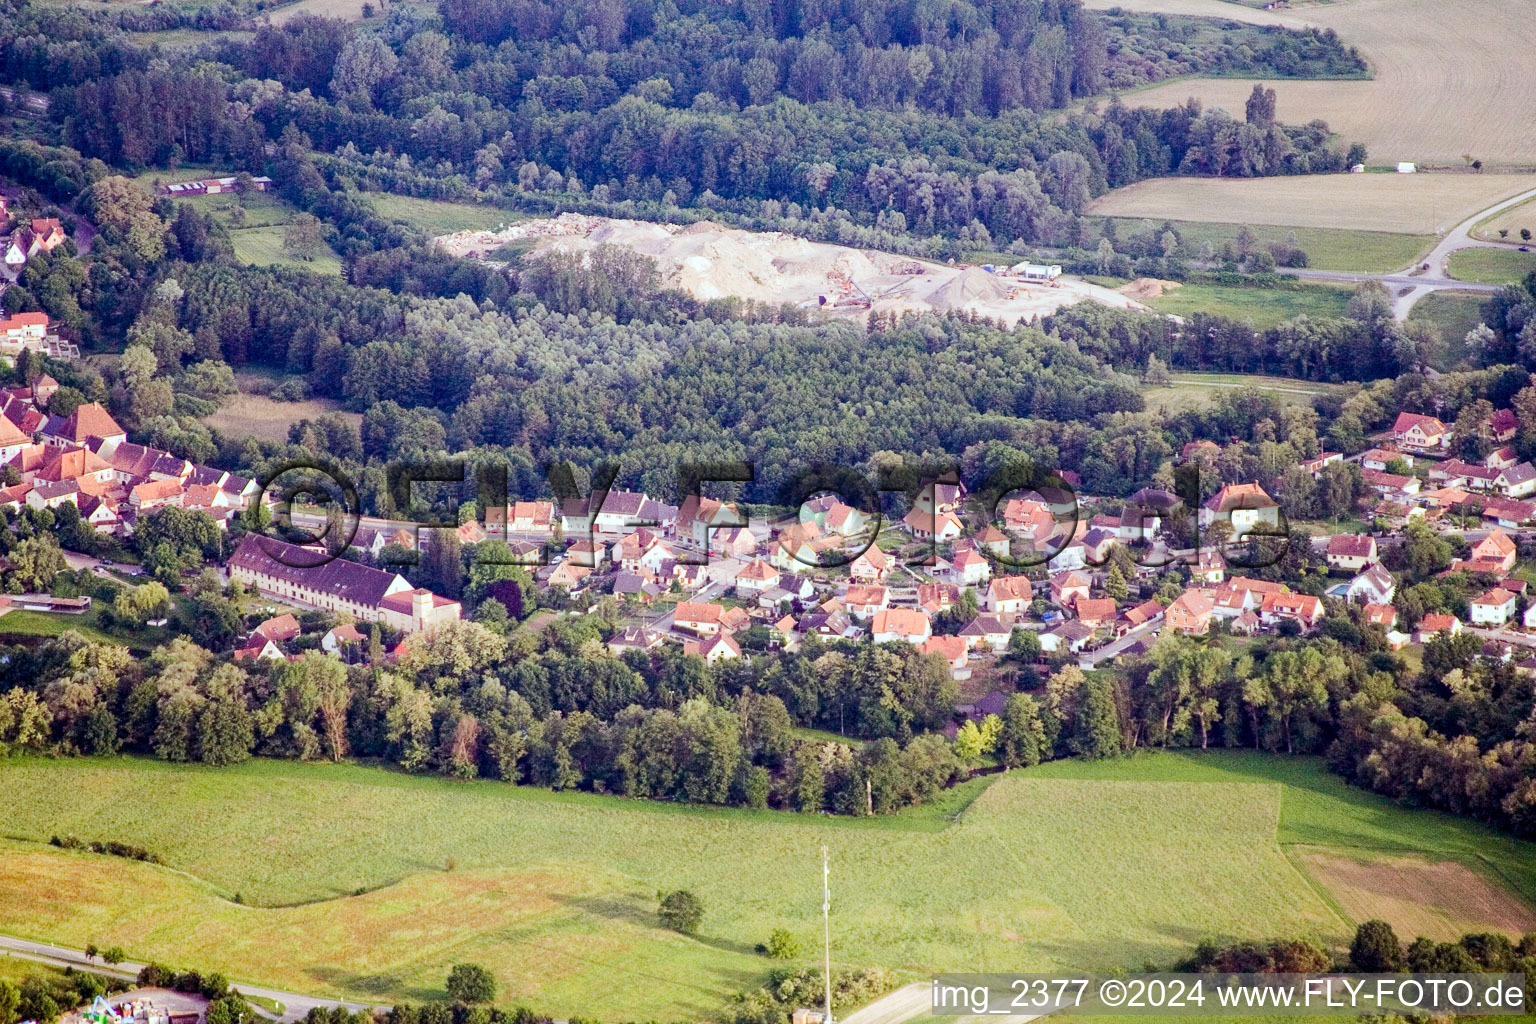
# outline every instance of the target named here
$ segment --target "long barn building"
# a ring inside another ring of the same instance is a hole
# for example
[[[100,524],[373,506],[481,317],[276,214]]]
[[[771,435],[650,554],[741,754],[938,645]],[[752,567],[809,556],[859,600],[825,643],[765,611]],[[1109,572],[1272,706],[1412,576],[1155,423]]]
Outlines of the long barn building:
[[[461,605],[423,588],[414,588],[403,576],[339,558],[327,560],[317,551],[257,534],[247,534],[227,563],[231,578],[271,596],[321,610],[349,615],[362,622],[377,622],[410,634],[460,619]]]

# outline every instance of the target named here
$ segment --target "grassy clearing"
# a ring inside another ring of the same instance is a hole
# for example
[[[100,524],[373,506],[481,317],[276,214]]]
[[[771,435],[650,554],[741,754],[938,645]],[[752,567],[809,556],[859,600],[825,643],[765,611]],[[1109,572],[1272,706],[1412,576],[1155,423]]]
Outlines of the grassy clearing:
[[[1250,321],[1255,328],[1260,330],[1275,326],[1296,316],[1333,317],[1342,315],[1353,293],[1353,287],[1345,285],[1305,285],[1294,288],[1270,288],[1193,284],[1166,291],[1161,297],[1147,300],[1147,304],[1161,312],[1184,316],[1201,312]]]
[[[311,261],[296,259],[283,248],[284,229],[298,211],[272,192],[253,192],[245,195],[225,194],[188,197],[177,201],[189,203],[202,213],[210,215],[224,226],[229,235],[236,258],[246,265],[300,267],[316,273],[340,275],[342,267],[336,253],[328,247]],[[140,175],[138,180],[149,189],[158,182],[182,181],[229,172],[204,168],[183,168],[176,172],[155,171]],[[234,213],[237,207],[244,210],[243,218]]]
[[[217,412],[201,420],[209,427],[237,437],[250,436],[286,443],[290,426],[304,418],[314,419],[322,415],[336,413],[356,426],[361,425],[361,414],[345,411],[341,403],[331,399],[314,398],[296,402],[277,401],[261,394],[241,393],[227,397]]]
[[[136,651],[146,651],[170,638],[163,628],[147,628],[132,632],[104,629],[100,622],[100,608],[94,607],[79,615],[20,610],[11,611],[0,617],[0,640],[15,642],[19,639],[56,637],[66,631],[73,630],[95,641],[122,645]]]
[[[1385,273],[1409,266],[1434,246],[1434,236],[1372,231],[1305,227],[1287,228],[1270,225],[1257,225],[1250,228],[1262,243],[1289,243],[1292,235],[1295,244],[1308,253],[1310,266],[1315,269],[1372,273]],[[1208,241],[1217,251],[1225,241],[1234,240],[1242,227],[1240,223],[1176,221],[1173,226],[1186,244],[1198,247]],[[1106,219],[1115,221],[1119,237],[1124,238],[1146,229],[1145,218],[1097,218],[1093,231]],[[1163,220],[1152,220],[1154,230],[1160,233]]]
[[[1332,174],[1240,179],[1194,178],[1155,178],[1104,194],[1088,205],[1087,213],[1104,216],[1254,224],[1426,235],[1444,231],[1497,201],[1536,187],[1536,174]]]
[[[1061,763],[981,782],[943,805],[882,819],[848,820],[668,805],[402,775],[365,767],[258,761],[227,770],[126,759],[0,762],[0,784],[12,799],[8,834],[41,840],[56,831],[142,843],[166,858],[169,868],[16,842],[0,845],[0,930],[66,942],[121,942],[134,957],[155,956],[300,990],[384,999],[436,996],[448,963],[471,959],[495,970],[507,1000],[610,1019],[680,1019],[715,1012],[729,993],[760,982],[770,964],[751,949],[774,927],[787,927],[810,949],[819,930],[819,846],[832,848],[836,960],[890,967],[914,978],[934,970],[1107,969],[1173,962],[1200,939],[1304,934],[1334,945],[1343,941],[1350,925],[1286,857],[1279,843],[1406,851],[1490,867],[1536,888],[1536,850],[1468,821],[1406,810],[1346,787],[1314,761],[1215,751],[1205,755],[1150,755],[1102,764]],[[658,887],[690,887],[708,906],[702,936],[691,940],[659,930],[652,912]]]
[[[423,232],[433,236],[464,230],[493,230],[528,218],[524,214],[481,204],[441,201],[383,193],[373,193],[365,197],[380,215],[390,219],[404,222]]]
[[[1439,332],[1444,348],[1436,367],[1442,371],[1461,368],[1470,364],[1465,342],[1465,335],[1481,322],[1480,308],[1488,297],[1480,293],[1464,293],[1441,291],[1424,296],[1413,307],[1408,320],[1427,322]]]
[[[1516,249],[1473,248],[1461,250],[1451,254],[1447,261],[1450,275],[1460,280],[1497,284],[1514,284],[1519,282],[1528,274],[1536,270],[1536,252],[1521,252]]]
[[[1310,25],[1335,30],[1345,42],[1358,46],[1375,76],[1369,81],[1264,80],[1277,93],[1279,119],[1292,124],[1323,118],[1345,143],[1363,141],[1373,163],[1408,161],[1452,167],[1464,167],[1462,154],[1469,154],[1492,166],[1529,167],[1536,159],[1536,133],[1531,132],[1530,110],[1536,109],[1536,82],[1527,72],[1527,57],[1536,47],[1536,22],[1502,0],[1356,0],[1270,13],[1216,0],[1089,0],[1088,7],[1203,15],[1298,28]],[[1167,107],[1197,96],[1207,108],[1222,107],[1241,119],[1253,80],[1188,79],[1127,93],[1123,99],[1132,104]]]
[[[1197,374],[1179,372],[1167,387],[1143,389],[1143,394],[1148,409],[1173,414],[1205,407],[1236,388],[1254,388],[1285,404],[1309,407],[1315,398],[1339,390],[1341,386],[1280,377],[1232,374]]]

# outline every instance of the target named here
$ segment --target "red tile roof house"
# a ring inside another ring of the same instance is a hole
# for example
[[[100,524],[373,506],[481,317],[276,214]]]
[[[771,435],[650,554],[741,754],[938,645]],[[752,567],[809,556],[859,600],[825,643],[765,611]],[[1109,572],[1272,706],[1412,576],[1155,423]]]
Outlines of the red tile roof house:
[[[1401,444],[1423,449],[1439,449],[1448,445],[1451,438],[1451,430],[1436,417],[1420,414],[1404,412],[1399,414],[1392,428],[1393,437]]]
[[[743,598],[754,599],[763,592],[779,584],[781,576],[779,571],[760,559],[755,559],[737,574],[734,581],[736,593]]]
[[[267,595],[326,611],[348,614],[361,621],[379,622],[408,633],[426,630],[460,618],[460,605],[422,589],[414,589],[403,576],[338,558],[328,560],[313,550],[255,534],[245,536],[228,562],[230,577]]]
[[[983,604],[988,612],[1005,615],[1020,615],[1027,612],[1033,600],[1033,586],[1030,580],[1024,576],[993,577],[988,587]]]
[[[901,640],[920,645],[932,635],[931,622],[924,612],[912,609],[886,608],[876,613],[871,626],[872,638],[876,644]]]
[[[1336,534],[1329,539],[1326,560],[1330,568],[1345,571],[1358,572],[1377,560],[1377,546],[1374,537],[1352,534]]]
[[[1208,631],[1215,603],[1208,592],[1195,590],[1185,590],[1167,609],[1165,613],[1166,627],[1173,632],[1191,635],[1202,635]]]
[[[67,416],[50,416],[41,431],[47,444],[58,447],[71,446],[84,446],[95,437],[109,443],[126,441],[126,433],[99,403],[87,403],[81,405]]]
[[[1256,532],[1261,533],[1279,528],[1279,510],[1277,504],[1257,482],[1225,485],[1202,505],[1198,515],[1199,525],[1206,530],[1219,521],[1231,523],[1231,537],[1240,538]]]
[[[856,585],[850,585],[843,599],[843,607],[849,614],[861,619],[869,619],[889,605],[889,593],[886,587],[878,585]]]
[[[1495,588],[1469,601],[1469,613],[1471,622],[1476,625],[1484,625],[1499,626],[1508,623],[1515,613],[1516,603],[1516,595],[1500,588]]]
[[[1077,619],[1086,627],[1097,630],[1113,624],[1118,614],[1116,603],[1112,598],[1095,599],[1078,598],[1073,606]]]
[[[1264,625],[1275,626],[1284,620],[1295,621],[1305,631],[1313,630],[1324,615],[1321,599],[1311,595],[1287,593],[1265,595],[1258,614]]]
[[[1450,614],[1433,613],[1423,616],[1414,637],[1417,643],[1424,644],[1443,633],[1448,633],[1453,636],[1457,635],[1461,632],[1462,626],[1461,622]]]
[[[676,628],[702,636],[713,636],[722,630],[722,614],[724,610],[721,606],[705,602],[682,601],[677,604],[673,622]]]

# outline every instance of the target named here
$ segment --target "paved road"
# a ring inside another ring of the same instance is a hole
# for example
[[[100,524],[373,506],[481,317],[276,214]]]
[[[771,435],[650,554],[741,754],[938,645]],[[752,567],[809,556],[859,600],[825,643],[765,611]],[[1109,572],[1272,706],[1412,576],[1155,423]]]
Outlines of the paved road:
[[[900,1024],[932,1013],[933,1003],[932,982],[925,981],[908,985],[891,992],[872,1003],[847,1015],[837,1024]],[[1043,1015],[1001,1015],[993,1013],[984,1016],[976,1015],[948,1017],[954,1024],[1022,1024],[1039,1019]]]
[[[113,968],[88,959],[82,951],[9,936],[0,935],[0,950],[6,950],[8,955],[58,966],[87,967],[93,971],[121,976],[127,978],[135,977],[145,964],[127,960]],[[231,982],[232,987],[246,995],[272,1000],[283,1005],[286,1011],[275,1019],[283,1024],[301,1019],[313,1008],[343,1006],[351,1010],[370,1009],[369,1004],[322,998],[272,989],[240,982]]]
[[[1354,283],[1375,279],[1387,286],[1393,297],[1393,314],[1398,319],[1405,319],[1418,300],[1434,291],[1449,290],[1489,293],[1497,292],[1501,286],[1461,281],[1450,276],[1447,259],[1455,251],[1470,248],[1516,248],[1522,243],[1477,239],[1470,232],[1476,224],[1506,209],[1536,197],[1536,189],[1530,189],[1503,200],[1474,214],[1447,232],[1426,257],[1407,268],[1384,274],[1351,273],[1292,268],[1278,268],[1279,272],[1302,278]],[[1430,268],[1415,275],[1411,271],[1425,264]]]

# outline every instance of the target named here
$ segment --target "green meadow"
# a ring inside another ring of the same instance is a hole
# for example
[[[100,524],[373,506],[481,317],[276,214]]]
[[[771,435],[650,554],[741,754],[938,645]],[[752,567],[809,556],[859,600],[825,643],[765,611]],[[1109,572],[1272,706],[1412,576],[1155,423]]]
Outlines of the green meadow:
[[[938,970],[1134,969],[1177,962],[1200,940],[1303,936],[1339,948],[1353,927],[1337,900],[1299,866],[1295,845],[1457,862],[1530,900],[1536,893],[1536,848],[1461,819],[1403,808],[1346,786],[1314,759],[1279,759],[1243,751],[1147,755],[1101,763],[1060,762],[971,783],[936,805],[878,819],[845,819],[662,804],[399,774],[368,766],[259,761],[224,769],[129,759],[0,761],[8,811],[0,847],[0,931],[70,944],[122,944],[134,959],[156,958],[294,990],[377,1000],[436,998],[451,962],[479,961],[497,973],[503,1001],[606,1020],[697,1018],[717,1012],[732,993],[760,984],[772,964],[753,948],[782,926],[800,938],[809,958],[819,948],[822,844],[832,859],[833,960],[846,966],[883,966],[912,981]],[[661,930],[654,913],[658,889],[694,890],[707,905],[703,929],[696,939]],[[165,866],[53,849],[45,840],[63,833],[138,843],[162,856]]]

